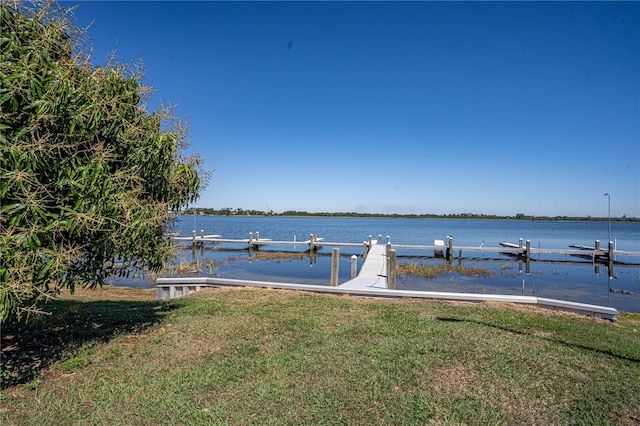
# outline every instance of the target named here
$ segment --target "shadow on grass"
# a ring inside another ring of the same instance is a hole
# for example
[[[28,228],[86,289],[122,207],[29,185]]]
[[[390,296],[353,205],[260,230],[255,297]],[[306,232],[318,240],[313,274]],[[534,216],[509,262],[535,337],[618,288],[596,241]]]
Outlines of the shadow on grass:
[[[532,332],[530,332],[504,326],[476,320],[468,319],[463,319],[447,317],[438,317],[437,320],[444,322],[448,322],[463,323],[461,322],[471,323],[487,327],[491,327],[502,331],[535,338],[563,345],[572,348],[590,351],[615,358],[636,363],[640,363],[640,356],[633,354],[623,354],[613,350],[604,348],[599,348],[558,338],[537,335]],[[593,342],[594,346],[597,345],[595,339]]]
[[[46,306],[51,315],[43,316],[26,323],[9,322],[1,325],[0,389],[6,389],[13,386],[26,383],[38,377],[41,371],[56,361],[73,356],[84,346],[94,343],[104,343],[119,335],[141,332],[159,322],[173,306],[161,301],[91,301],[55,300]]]

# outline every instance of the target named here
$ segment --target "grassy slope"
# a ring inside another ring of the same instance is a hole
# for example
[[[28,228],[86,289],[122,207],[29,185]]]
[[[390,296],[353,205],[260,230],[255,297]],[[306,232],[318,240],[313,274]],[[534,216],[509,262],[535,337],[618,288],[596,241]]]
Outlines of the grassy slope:
[[[127,289],[106,289],[66,296],[50,305],[54,314],[41,324],[22,331],[11,325],[2,326],[3,359],[0,424],[302,424],[443,424],[640,424],[640,315],[621,314],[618,324],[533,308],[496,305],[360,299],[297,292],[251,289],[216,289],[169,302],[155,301],[153,292]]]

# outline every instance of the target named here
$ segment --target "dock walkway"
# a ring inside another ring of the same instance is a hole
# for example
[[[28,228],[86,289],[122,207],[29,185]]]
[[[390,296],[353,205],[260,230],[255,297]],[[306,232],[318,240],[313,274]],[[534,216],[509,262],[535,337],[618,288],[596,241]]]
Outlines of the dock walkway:
[[[337,287],[348,289],[381,288],[387,288],[387,258],[385,245],[373,243],[368,253],[365,260],[357,277],[350,280]]]

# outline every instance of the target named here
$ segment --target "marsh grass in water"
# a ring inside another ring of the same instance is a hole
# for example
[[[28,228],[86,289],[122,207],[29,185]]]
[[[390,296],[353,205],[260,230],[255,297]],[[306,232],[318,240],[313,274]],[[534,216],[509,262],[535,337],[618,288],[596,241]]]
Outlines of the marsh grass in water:
[[[408,262],[404,263],[399,263],[396,267],[397,275],[402,277],[411,276],[418,277],[433,278],[452,273],[456,273],[462,276],[476,276],[486,278],[491,278],[494,274],[492,270],[485,268],[475,267],[471,267],[460,265],[452,265],[444,263],[438,264],[430,264],[428,265],[421,262]]]
[[[28,327],[7,324],[2,327],[3,368],[0,425],[57,424],[336,424],[636,424],[640,419],[640,314],[621,314],[618,324],[553,311],[508,305],[362,299],[263,289],[212,289],[168,302],[156,301],[154,291],[113,288],[94,292],[80,291],[50,304],[54,315]]]
[[[230,256],[224,260],[209,260],[202,262],[193,261],[189,262],[185,262],[180,259],[179,265],[168,267],[172,273],[195,273],[208,268],[212,268],[216,269],[231,262],[248,261],[270,261],[276,263],[283,261],[299,260],[303,260],[310,255],[304,252],[264,252],[256,251],[250,256]],[[495,274],[491,269],[459,265],[441,264],[425,264],[421,262],[404,262],[397,265],[397,275],[403,277],[411,276],[415,277],[434,278],[452,273],[456,273],[462,276],[474,276],[486,278],[490,278]]]
[[[202,261],[186,261],[180,256],[179,256],[177,265],[166,265],[160,274],[165,275],[174,276],[177,274],[190,274],[204,272],[212,276],[218,271],[221,266],[226,266],[231,263],[243,261],[270,261],[276,263],[283,261],[300,260],[304,260],[310,254],[302,252],[259,252],[259,251],[250,256],[230,256],[225,259],[219,260],[210,259]]]

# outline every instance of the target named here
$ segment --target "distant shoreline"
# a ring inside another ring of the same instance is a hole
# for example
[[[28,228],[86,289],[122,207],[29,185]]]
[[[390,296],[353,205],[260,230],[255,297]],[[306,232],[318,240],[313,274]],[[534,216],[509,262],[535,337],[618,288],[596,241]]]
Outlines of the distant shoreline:
[[[259,216],[280,217],[340,217],[347,218],[351,217],[358,218],[400,218],[423,219],[473,219],[496,220],[524,220],[557,221],[600,221],[625,222],[640,222],[640,218],[632,217],[592,217],[588,216],[584,217],[568,216],[538,216],[519,214],[512,216],[490,215],[469,213],[449,214],[391,214],[369,213],[341,212],[321,212],[317,213],[298,211],[288,211],[281,213],[267,212],[263,211],[238,209],[234,210],[226,209],[196,208],[195,213],[202,216],[222,216],[245,217]],[[179,215],[189,216],[194,214],[194,209],[191,208],[177,213]]]

